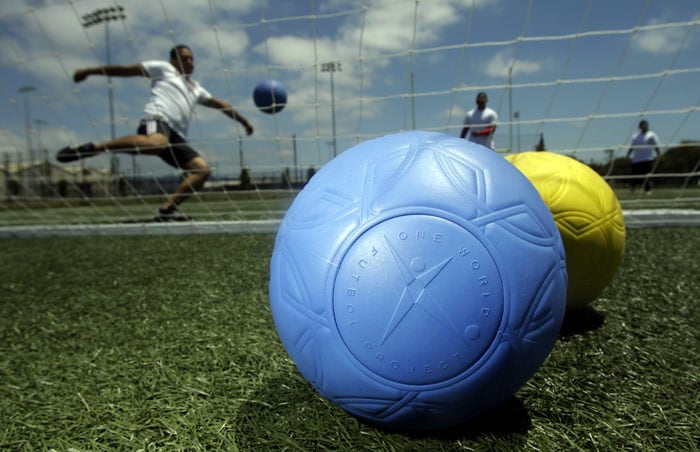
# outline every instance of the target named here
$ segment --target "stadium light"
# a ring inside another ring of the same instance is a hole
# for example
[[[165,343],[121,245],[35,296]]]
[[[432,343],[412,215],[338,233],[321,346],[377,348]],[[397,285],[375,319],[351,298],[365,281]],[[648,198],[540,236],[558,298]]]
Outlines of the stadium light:
[[[97,9],[90,13],[82,16],[83,20],[82,26],[86,28],[103,23],[105,24],[105,38],[106,60],[107,65],[111,65],[111,56],[109,24],[110,21],[124,20],[127,16],[124,12],[124,8],[119,5],[114,7]],[[114,117],[113,98],[112,86],[110,77],[108,77],[108,87],[109,99],[111,134],[112,139],[116,138]]]
[[[321,72],[329,72],[330,74],[331,101],[332,115],[333,155],[333,157],[337,157],[336,125],[335,116],[334,85],[334,79],[333,75],[335,71],[341,72],[341,62],[328,62],[321,65]]]
[[[520,115],[519,111],[515,111],[513,114],[514,119],[518,120],[517,125],[516,123],[517,130],[516,134],[517,138],[517,151],[519,154],[521,150],[520,143],[520,123],[519,121]]]
[[[86,28],[104,23],[105,27],[105,32],[106,64],[111,66],[111,58],[109,22],[127,19],[123,7],[118,5],[107,8],[100,8],[95,10],[88,14],[82,16],[83,21],[82,26]],[[112,84],[111,77],[107,77],[109,106],[111,136],[113,140],[116,136],[114,114],[114,105]],[[118,195],[119,187],[118,176],[119,168],[119,161],[116,155],[113,155],[111,164],[113,173],[115,177],[115,195]],[[135,156],[132,156],[132,170],[135,174]]]
[[[35,159],[31,138],[31,122],[29,108],[29,101],[28,94],[31,92],[36,91],[36,87],[30,85],[26,85],[19,88],[18,91],[23,94],[24,102],[25,128],[26,136],[26,144],[29,157],[29,165],[27,174],[29,178],[28,183],[29,188],[31,189],[33,185],[32,166]]]
[[[30,157],[30,161],[34,161],[34,158],[31,140],[31,122],[29,108],[29,104],[28,93],[36,91],[36,87],[29,85],[19,87],[18,91],[23,94],[24,102],[25,127],[26,135],[26,143],[28,152]]]
[[[512,89],[512,82],[513,62],[510,66],[508,70],[508,79],[509,113],[509,142],[508,151],[511,152],[513,151],[513,119],[514,117],[513,112]]]
[[[45,150],[43,143],[42,136],[42,127],[48,124],[46,120],[40,119],[35,119],[32,121],[36,126],[37,148],[37,157],[43,149]]]
[[[293,155],[294,171],[294,182],[299,181],[299,175],[297,147],[296,134],[292,134]]]

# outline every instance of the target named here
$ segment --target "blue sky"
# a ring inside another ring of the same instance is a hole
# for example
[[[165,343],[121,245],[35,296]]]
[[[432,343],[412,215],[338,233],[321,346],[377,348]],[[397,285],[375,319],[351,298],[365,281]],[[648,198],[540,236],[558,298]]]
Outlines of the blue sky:
[[[172,44],[185,43],[192,47],[196,60],[195,77],[215,96],[232,103],[256,127],[255,135],[247,138],[241,128],[220,113],[199,107],[190,129],[190,139],[220,173],[238,173],[240,145],[245,163],[257,171],[274,173],[293,163],[295,135],[297,164],[320,166],[332,158],[332,111],[335,107],[337,152],[372,137],[411,129],[430,130],[458,135],[465,112],[474,106],[475,94],[482,89],[489,94],[489,106],[500,114],[495,146],[501,150],[530,150],[541,132],[548,150],[572,154],[584,160],[606,160],[606,148],[622,156],[640,118],[645,117],[666,147],[684,140],[700,140],[700,116],[695,110],[700,102],[700,3],[696,0],[418,0],[331,0],[325,1],[201,0],[185,1],[3,0],[0,10],[0,97],[0,154],[27,155],[24,98],[18,89],[29,84],[37,90],[27,94],[32,125],[31,138],[53,152],[61,146],[110,137],[107,80],[97,76],[77,85],[70,80],[74,69],[105,63],[105,26],[81,27],[81,17],[97,8],[123,5],[127,20],[110,23],[111,60],[118,65],[153,59],[165,59]],[[131,134],[136,128],[148,93],[145,79],[113,79],[117,135]],[[276,78],[287,87],[289,105],[277,115],[266,115],[255,109],[251,95],[257,81]],[[156,159],[145,157],[138,161],[141,174],[169,173],[168,168]],[[330,74],[319,71],[322,62],[340,62],[342,70],[333,74],[334,106],[331,102]],[[109,167],[107,157],[89,160],[91,166]],[[131,158],[121,157],[121,169],[131,172]]]

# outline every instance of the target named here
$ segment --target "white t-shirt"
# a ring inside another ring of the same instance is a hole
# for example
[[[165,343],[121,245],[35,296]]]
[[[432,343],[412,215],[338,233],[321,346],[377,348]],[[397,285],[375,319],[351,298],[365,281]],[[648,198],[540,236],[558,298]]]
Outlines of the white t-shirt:
[[[645,134],[640,130],[632,137],[631,144],[632,150],[631,163],[637,163],[651,161],[655,159],[655,150],[659,143],[658,136],[653,132],[648,130]]]
[[[173,65],[166,61],[147,61],[141,63],[151,81],[150,98],[144,109],[146,115],[152,117],[160,117],[167,122],[169,126],[180,134],[183,138],[187,138],[187,132],[192,112],[196,104],[200,104],[212,98],[211,94],[194,80],[180,73]]]
[[[467,114],[464,120],[464,126],[469,128],[469,134],[467,138],[471,141],[483,145],[492,149],[495,149],[495,142],[493,137],[493,133],[486,135],[474,135],[474,133],[482,130],[489,126],[493,126],[497,122],[498,116],[496,112],[487,107],[483,110],[479,110],[478,108],[471,109]]]

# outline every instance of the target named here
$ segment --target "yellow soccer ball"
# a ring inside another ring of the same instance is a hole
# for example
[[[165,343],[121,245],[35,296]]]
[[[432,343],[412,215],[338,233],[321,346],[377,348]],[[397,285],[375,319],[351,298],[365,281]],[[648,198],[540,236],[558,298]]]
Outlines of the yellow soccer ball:
[[[625,245],[625,228],[622,210],[616,195],[605,180],[588,166],[570,157],[550,152],[525,152],[506,156],[533,184],[550,210],[561,235],[565,250],[568,276],[567,309],[572,310],[583,308],[596,298],[611,282],[622,259]]]

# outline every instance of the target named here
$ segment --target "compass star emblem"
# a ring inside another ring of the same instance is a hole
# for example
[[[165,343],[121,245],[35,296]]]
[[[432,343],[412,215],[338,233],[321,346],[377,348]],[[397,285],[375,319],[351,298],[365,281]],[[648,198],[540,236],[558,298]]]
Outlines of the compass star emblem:
[[[392,255],[394,261],[405,283],[405,287],[397,304],[390,320],[382,336],[380,343],[384,343],[399,324],[414,307],[419,306],[428,314],[443,325],[447,326],[460,336],[459,332],[446,313],[430,294],[429,286],[453,258],[449,257],[425,270],[425,263],[422,258],[414,258],[409,264],[402,257],[386,236],[383,237]]]
[[[503,288],[494,259],[478,236],[478,230],[466,228],[447,219],[425,213],[392,217],[375,224],[350,242],[338,266],[334,279],[333,299],[334,319],[341,340],[357,363],[373,374],[401,384],[431,384],[444,382],[470,368],[488,351],[497,333],[503,311]]]

